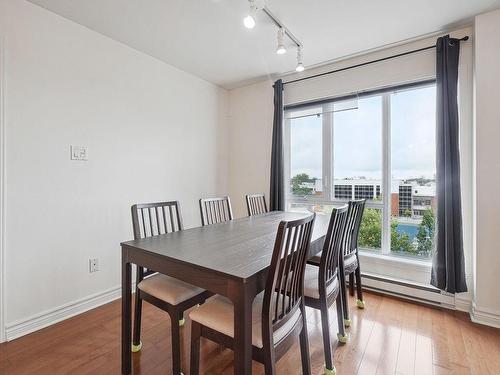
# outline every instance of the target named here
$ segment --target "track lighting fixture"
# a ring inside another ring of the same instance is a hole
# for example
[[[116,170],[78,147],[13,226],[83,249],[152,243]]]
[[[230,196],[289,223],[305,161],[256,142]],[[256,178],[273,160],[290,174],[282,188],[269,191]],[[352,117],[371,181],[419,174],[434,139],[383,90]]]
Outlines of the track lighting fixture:
[[[248,0],[250,9],[248,14],[243,21],[245,27],[252,30],[256,24],[256,14],[259,9],[278,27],[276,53],[280,55],[285,54],[287,50],[284,43],[284,37],[287,36],[297,47],[297,60],[296,71],[301,73],[304,69],[302,58],[302,44],[293,34],[271,11],[265,4],[263,0]]]
[[[297,72],[301,72],[304,71],[304,68],[302,60],[302,46],[298,46],[297,49],[297,63],[296,70]]]
[[[255,17],[256,19],[256,13],[258,9],[255,0],[249,0],[250,4],[250,11],[248,15],[244,18],[243,22],[245,27],[249,29],[253,29],[255,26],[256,22]]]
[[[285,48],[283,40],[284,40],[284,36],[285,32],[283,28],[282,27],[278,29],[277,40],[277,46],[276,53],[280,55],[286,53],[286,48]]]

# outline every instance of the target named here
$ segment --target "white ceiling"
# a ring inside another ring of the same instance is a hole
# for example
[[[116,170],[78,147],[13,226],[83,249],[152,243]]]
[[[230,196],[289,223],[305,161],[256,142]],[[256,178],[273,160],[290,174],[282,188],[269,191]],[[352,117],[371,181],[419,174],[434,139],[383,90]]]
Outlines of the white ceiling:
[[[181,69],[226,88],[231,88],[261,79],[266,76],[294,71],[297,53],[291,47],[286,55],[279,56],[275,54],[276,42],[276,27],[259,11],[256,27],[252,30],[245,29],[241,21],[248,9],[248,0],[29,0],[32,2]],[[465,24],[475,15],[500,6],[500,0],[267,0],[267,5],[304,44],[304,63],[306,67],[407,39]]]

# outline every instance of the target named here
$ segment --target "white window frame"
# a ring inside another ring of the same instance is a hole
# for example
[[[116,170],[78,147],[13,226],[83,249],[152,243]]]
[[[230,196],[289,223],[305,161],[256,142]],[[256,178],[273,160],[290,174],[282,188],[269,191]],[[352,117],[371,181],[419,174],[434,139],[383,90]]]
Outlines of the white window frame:
[[[284,162],[285,192],[286,204],[291,203],[337,205],[348,202],[348,200],[334,199],[333,181],[334,173],[334,116],[332,107],[334,102],[344,100],[348,97],[341,97],[314,103],[308,103],[312,106],[322,107],[322,124],[323,128],[322,135],[322,171],[323,197],[317,197],[311,196],[303,198],[298,198],[290,193],[291,161],[291,150],[290,133],[291,119],[285,115],[284,126]],[[406,85],[389,87],[383,90],[374,90],[373,93],[366,92],[362,97],[370,97],[377,96],[381,97],[382,113],[382,132],[381,136],[382,142],[382,173],[381,190],[382,201],[366,201],[366,208],[380,209],[382,213],[382,232],[381,249],[375,252],[368,249],[360,248],[360,252],[367,257],[373,256],[377,257],[394,255],[391,252],[391,235],[390,231],[391,213],[391,104],[390,95]],[[418,89],[435,85],[434,79],[421,82],[416,82],[403,89],[407,90]],[[423,263],[430,267],[430,260],[415,258],[415,262]],[[411,258],[404,258],[405,262],[414,260]],[[285,112],[293,109],[293,105],[291,109],[285,108]],[[391,258],[399,259],[398,255]]]

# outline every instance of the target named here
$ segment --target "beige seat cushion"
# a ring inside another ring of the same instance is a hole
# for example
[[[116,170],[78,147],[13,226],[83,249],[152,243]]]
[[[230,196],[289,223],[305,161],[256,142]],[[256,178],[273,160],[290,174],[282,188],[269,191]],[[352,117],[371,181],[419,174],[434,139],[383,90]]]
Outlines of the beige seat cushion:
[[[189,315],[191,319],[203,325],[226,335],[230,337],[234,337],[234,310],[232,302],[227,298],[217,295],[208,300],[202,305],[191,312]],[[255,297],[252,308],[252,345],[259,348],[263,347],[261,318],[262,320],[262,308],[264,291]],[[301,310],[297,309],[293,316],[282,326],[274,332],[273,337],[275,344],[285,337],[294,327],[301,317]]]
[[[320,295],[319,292],[319,267],[314,265],[307,264],[306,267],[304,281],[304,295],[311,298],[319,299]],[[338,286],[338,280],[336,277],[333,282],[327,287],[327,295],[333,292]]]
[[[344,268],[346,271],[353,271],[357,266],[357,258],[355,254],[355,252],[354,252],[349,255],[350,256],[344,258]],[[313,257],[308,261],[314,264],[318,265],[320,264],[322,252],[320,252]]]
[[[176,305],[203,292],[203,289],[184,282],[180,280],[161,274],[155,274],[143,280],[139,283],[138,288],[142,291],[147,293],[172,305]]]

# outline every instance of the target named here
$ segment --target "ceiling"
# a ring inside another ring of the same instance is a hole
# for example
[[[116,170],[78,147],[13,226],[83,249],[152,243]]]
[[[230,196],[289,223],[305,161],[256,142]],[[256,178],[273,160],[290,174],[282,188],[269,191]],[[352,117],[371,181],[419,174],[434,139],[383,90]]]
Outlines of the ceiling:
[[[183,70],[226,88],[233,88],[262,79],[262,77],[294,71],[297,53],[288,39],[289,52],[280,56],[275,54],[277,29],[262,12],[258,13],[256,27],[252,30],[245,29],[241,21],[248,11],[248,0],[29,0],[34,3]],[[267,0],[266,4],[275,14],[304,44],[303,58],[306,68],[313,65],[434,32],[466,24],[474,15],[500,7],[500,0]]]

